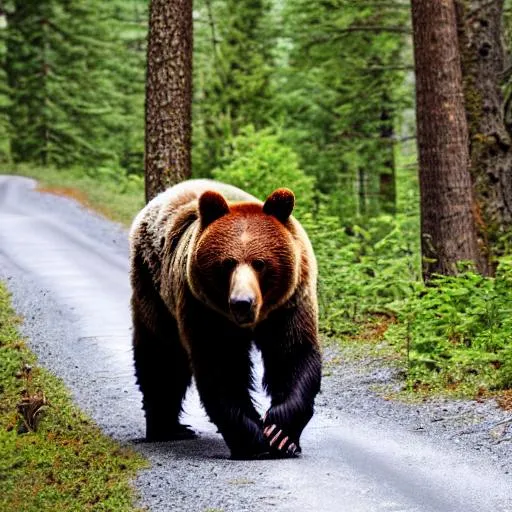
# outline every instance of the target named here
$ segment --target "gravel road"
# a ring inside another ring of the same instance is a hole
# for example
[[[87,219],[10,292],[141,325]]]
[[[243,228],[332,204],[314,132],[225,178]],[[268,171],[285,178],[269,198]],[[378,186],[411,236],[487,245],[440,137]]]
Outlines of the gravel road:
[[[140,394],[135,385],[131,361],[127,232],[123,228],[104,219],[68,199],[36,192],[34,181],[25,178],[0,176],[0,279],[7,281],[16,309],[25,319],[23,330],[41,363],[63,379],[71,390],[77,403],[94,418],[106,433],[124,443],[131,443],[149,459],[152,468],[141,472],[135,483],[140,495],[140,504],[152,511],[202,512],[212,509],[228,512],[309,511],[332,512],[512,512],[512,420],[512,414],[499,410],[494,403],[434,401],[418,405],[397,404],[378,397],[371,390],[373,385],[399,382],[395,373],[369,360],[362,364],[347,363],[333,369],[324,380],[316,415],[303,435],[303,455],[300,459],[273,461],[231,461],[220,437],[204,416],[194,389],[187,396],[185,421],[201,434],[195,441],[150,444],[134,442],[144,436]]]

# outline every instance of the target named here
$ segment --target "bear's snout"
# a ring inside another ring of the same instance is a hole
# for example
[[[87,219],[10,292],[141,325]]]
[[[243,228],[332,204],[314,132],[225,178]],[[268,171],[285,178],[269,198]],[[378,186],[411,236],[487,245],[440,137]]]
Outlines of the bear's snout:
[[[241,325],[254,323],[255,319],[255,298],[247,296],[245,297],[231,297],[229,305],[232,313],[237,323]]]
[[[242,326],[247,326],[257,322],[260,308],[261,296],[258,280],[253,269],[247,264],[237,265],[232,275],[229,298],[229,308],[233,318],[236,323]]]

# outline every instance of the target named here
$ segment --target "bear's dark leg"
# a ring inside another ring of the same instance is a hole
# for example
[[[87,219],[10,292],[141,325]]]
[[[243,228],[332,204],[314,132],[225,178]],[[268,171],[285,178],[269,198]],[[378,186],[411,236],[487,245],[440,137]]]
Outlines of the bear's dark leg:
[[[232,458],[241,459],[253,459],[269,452],[269,448],[262,434],[262,423],[259,415],[254,407],[250,394],[252,385],[249,349],[240,347],[232,347],[229,356],[222,358],[209,358],[208,365],[196,366],[195,375],[199,394],[206,411],[211,420],[218,428],[230,450]]]
[[[211,310],[189,298],[187,309],[183,308],[183,324],[186,337],[190,346],[195,378],[200,398],[210,419],[218,428],[230,450],[232,458],[243,459],[257,458],[269,452],[269,446],[263,436],[260,416],[254,407],[250,392],[253,387],[252,368],[250,353],[252,333],[236,327]]]
[[[271,397],[271,406],[264,418],[264,434],[274,451],[284,456],[300,454],[300,434],[313,415],[314,399],[320,388],[321,372],[321,358],[317,341],[317,329],[314,308],[302,303],[300,307],[279,310],[274,313],[260,326],[256,329],[255,336],[256,344],[261,349],[264,366],[264,385]]]
[[[179,423],[182,402],[187,389],[191,381],[191,374],[187,355],[179,341],[177,329],[174,319],[168,319],[165,338],[157,336],[134,316],[134,355],[136,375],[143,397],[143,406],[146,418],[146,440],[151,441],[187,439],[196,437],[193,431]]]
[[[176,320],[171,315],[155,288],[152,275],[147,264],[140,255],[136,254],[132,261],[132,287],[133,347],[136,377],[143,396],[143,406],[146,418],[146,440],[151,441],[195,438],[194,432],[179,423],[182,402],[187,389],[191,382],[191,372],[188,357],[180,341]]]

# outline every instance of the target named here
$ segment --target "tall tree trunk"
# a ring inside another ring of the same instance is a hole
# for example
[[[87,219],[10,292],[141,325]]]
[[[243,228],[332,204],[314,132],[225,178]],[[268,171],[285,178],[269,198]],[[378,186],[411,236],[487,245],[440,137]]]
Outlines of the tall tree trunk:
[[[150,21],[148,47],[146,101],[145,181],[147,201],[166,188],[190,177],[191,173],[191,121],[193,32],[192,27],[192,0],[152,0],[150,7]]]
[[[440,0],[436,1],[412,0],[413,33],[416,75],[417,129],[420,167],[422,251],[424,279],[429,279],[433,272],[448,275],[457,273],[457,262],[464,260],[472,261],[481,269],[481,263],[472,208],[472,191],[469,170],[469,158],[467,125],[464,107],[459,50],[457,36],[454,0]]]
[[[358,192],[358,214],[364,217],[367,213],[367,184],[368,178],[363,168],[359,167],[357,171],[358,187],[357,186]]]
[[[382,152],[385,156],[382,163],[382,167],[379,174],[379,187],[380,211],[389,214],[396,214],[396,170],[394,152],[393,135],[394,137],[393,117],[392,113],[387,108],[383,108],[381,112],[380,121],[380,137],[382,140]],[[384,101],[386,102],[388,96],[384,93]]]
[[[488,256],[501,252],[497,242],[500,235],[512,227],[512,156],[511,139],[504,120],[504,97],[500,87],[505,67],[504,47],[503,12],[504,0],[457,0],[457,17],[459,32],[465,101],[468,124],[471,164],[471,174],[474,188],[475,208],[479,215],[478,230],[479,238]]]

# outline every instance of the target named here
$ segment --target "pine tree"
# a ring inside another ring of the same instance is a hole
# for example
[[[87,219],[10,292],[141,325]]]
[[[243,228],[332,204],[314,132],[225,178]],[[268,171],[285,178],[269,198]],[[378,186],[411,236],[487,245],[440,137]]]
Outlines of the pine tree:
[[[151,0],[147,68],[146,103],[146,141],[145,164],[146,200],[148,201],[169,186],[190,177],[191,171],[191,113],[192,91],[192,0]]]
[[[272,95],[271,76],[274,66],[272,50],[274,38],[270,15],[271,5],[268,0],[203,0],[199,3],[196,24],[195,76],[194,133],[194,171],[196,175],[207,176],[213,168],[219,165],[224,145],[245,126],[250,124],[259,129],[271,124]]]
[[[10,160],[10,125],[8,112],[10,104],[10,97],[11,93],[8,86],[7,75],[5,71],[7,54],[7,44],[6,15],[12,6],[8,5],[2,5],[0,12],[0,162],[5,162]]]
[[[112,17],[111,5],[97,0],[82,2],[78,0],[46,0],[38,2],[15,0],[13,9],[7,19],[7,42],[6,73],[11,92],[10,120],[13,128],[11,145],[13,160],[35,162],[45,165],[80,166],[91,169],[106,166],[116,169],[119,165],[123,138],[127,131],[126,91],[121,91],[119,80],[122,75],[125,83],[134,83],[134,75],[126,70],[128,57],[119,43],[118,27]]]
[[[119,52],[113,59],[115,84],[116,90],[121,93],[122,126],[118,128],[118,151],[121,167],[129,173],[143,175],[144,165],[144,112],[148,19],[148,2],[144,0],[111,0],[105,6],[111,10],[110,18],[115,21],[117,35],[116,40]]]
[[[291,52],[288,66],[283,78],[282,99],[286,114],[286,126],[292,135],[291,143],[297,147],[303,160],[303,167],[317,176],[320,190],[330,194],[338,213],[345,218],[358,214],[372,216],[382,211],[393,212],[395,208],[394,141],[401,113],[408,104],[408,96],[405,90],[405,76],[411,69],[406,41],[410,30],[408,5],[398,1],[385,2],[334,0],[326,2],[312,2],[304,0],[290,0],[285,17]]]
[[[478,227],[480,243],[489,258],[493,255],[500,254],[503,250],[500,238],[512,228],[512,126],[507,124],[505,119],[506,107],[502,84],[506,71],[507,58],[504,43],[504,0],[498,0],[491,2],[480,0],[473,1],[457,0],[457,9],[466,111],[468,121],[471,164],[470,168],[474,187],[475,209],[478,213]],[[488,262],[492,271],[492,261]]]

